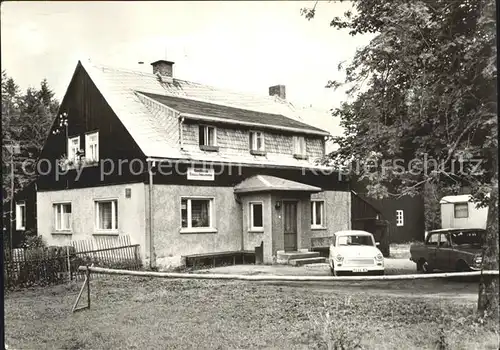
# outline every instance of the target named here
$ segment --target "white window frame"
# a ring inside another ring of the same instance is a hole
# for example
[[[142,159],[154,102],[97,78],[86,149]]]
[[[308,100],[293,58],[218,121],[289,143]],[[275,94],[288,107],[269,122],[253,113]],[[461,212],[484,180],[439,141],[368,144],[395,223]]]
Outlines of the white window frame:
[[[396,226],[402,227],[403,225],[404,227],[404,211],[402,210],[396,210]]]
[[[80,149],[81,144],[80,141],[80,136],[76,136],[74,137],[68,137],[68,148],[67,150],[68,160],[77,161],[77,153]],[[75,153],[74,151],[76,150],[73,148],[73,142],[74,140],[78,140],[78,148]]]
[[[253,201],[249,203],[249,230],[255,232],[263,232],[264,230],[264,205],[262,201]],[[262,226],[254,226],[254,206],[256,205],[261,205],[262,207]]]
[[[15,216],[16,220],[16,230],[24,231],[26,228],[26,204],[23,200],[22,202],[16,202],[16,211]],[[24,222],[21,222],[23,221],[18,219],[22,217],[24,218]],[[22,212],[25,215],[21,215]]]
[[[454,218],[459,219],[468,218],[469,216],[469,207],[468,202],[463,202],[459,203],[454,203]],[[466,210],[466,216],[457,216],[457,206],[465,206]]]
[[[180,233],[191,233],[216,232],[216,228],[214,227],[215,219],[215,201],[214,197],[196,196],[190,196],[186,197],[180,197]],[[193,200],[204,200],[209,201],[209,227],[192,227],[192,214],[191,201]],[[182,227],[182,201],[186,199],[187,223],[187,227]]]
[[[95,162],[99,161],[99,133],[100,132],[96,131],[95,132],[87,133],[85,136],[85,159],[90,161]],[[95,158],[91,158],[91,146],[95,146],[96,154]],[[96,142],[94,143],[91,142],[91,138],[92,136],[96,136]]]
[[[114,233],[118,232],[118,220],[119,220],[117,211],[118,209],[118,199],[114,198],[108,199],[95,199],[94,202],[95,221],[94,219],[95,232],[100,232],[107,233],[109,232]],[[103,203],[107,203],[111,201],[111,229],[106,229],[100,228],[99,217],[99,205]]]
[[[261,152],[265,151],[265,137],[263,132],[259,131],[250,131],[250,138],[251,150],[253,151],[257,151]],[[260,150],[257,146],[257,139],[260,138],[261,140],[261,147]]]
[[[215,126],[205,125],[201,125],[199,126],[203,127],[204,141],[205,142],[204,144],[200,144],[200,146],[204,146],[215,147],[218,145],[217,142],[217,129]],[[213,145],[207,144],[208,136],[208,131],[209,129],[213,129],[213,142],[215,143],[211,144]]]
[[[73,212],[72,203],[70,202],[56,202],[58,203],[53,203],[54,219],[54,231],[57,232],[72,232]],[[58,212],[57,210],[60,205],[61,207],[61,213],[63,212],[63,208],[68,204],[71,208],[71,212],[70,227],[68,228],[63,228],[62,229],[64,220],[63,221],[63,216],[58,217]],[[59,221],[59,229],[58,226],[58,219]]]
[[[294,154],[296,155],[305,156],[307,153],[307,149],[306,140],[305,136],[293,136],[294,150]]]
[[[311,228],[325,228],[325,200],[317,199],[319,200],[311,200],[311,202],[312,206],[311,206],[313,222],[311,225]],[[318,207],[317,203],[322,203],[321,208],[321,222],[319,223],[316,222],[316,215],[318,208]]]

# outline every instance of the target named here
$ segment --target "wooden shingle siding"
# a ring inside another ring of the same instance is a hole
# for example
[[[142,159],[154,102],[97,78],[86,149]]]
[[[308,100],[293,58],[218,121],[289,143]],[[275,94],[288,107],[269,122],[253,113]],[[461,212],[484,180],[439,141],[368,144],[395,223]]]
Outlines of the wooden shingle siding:
[[[179,128],[178,113],[174,110],[140,94],[137,94],[138,97],[154,117],[157,122],[156,126],[162,130],[170,135],[169,141],[171,145],[177,145],[179,142]]]
[[[242,152],[249,152],[249,131],[237,129],[217,127],[217,144],[220,150],[225,153],[237,155]],[[293,155],[293,136],[264,132],[265,144],[265,152],[274,154]],[[199,124],[183,123],[183,144],[186,146],[199,146],[198,138]],[[324,155],[323,149],[324,145],[324,140],[320,137],[316,138],[306,137],[307,155],[312,158],[318,158]]]

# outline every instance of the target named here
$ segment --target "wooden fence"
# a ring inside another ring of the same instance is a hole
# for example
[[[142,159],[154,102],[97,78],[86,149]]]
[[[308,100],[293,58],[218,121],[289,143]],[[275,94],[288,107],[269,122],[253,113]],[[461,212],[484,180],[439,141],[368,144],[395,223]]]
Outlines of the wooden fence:
[[[109,238],[101,238],[85,241],[72,241],[70,246],[58,247],[49,247],[33,249],[16,249],[12,251],[4,250],[4,289],[9,289],[39,285],[57,284],[84,278],[83,272],[77,270],[79,266],[93,265],[97,267],[138,270],[142,268],[138,244],[131,244],[129,235]]]

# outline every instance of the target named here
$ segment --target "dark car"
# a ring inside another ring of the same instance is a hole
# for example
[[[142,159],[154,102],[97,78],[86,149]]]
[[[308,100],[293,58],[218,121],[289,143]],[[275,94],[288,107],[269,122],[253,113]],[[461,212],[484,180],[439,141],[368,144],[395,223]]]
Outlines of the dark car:
[[[435,270],[446,271],[454,271],[463,272],[481,269],[482,263],[482,247],[486,231],[483,229],[457,229],[453,228],[430,231],[427,236],[424,244],[412,244],[410,247],[410,260],[416,263],[417,271],[430,272]]]

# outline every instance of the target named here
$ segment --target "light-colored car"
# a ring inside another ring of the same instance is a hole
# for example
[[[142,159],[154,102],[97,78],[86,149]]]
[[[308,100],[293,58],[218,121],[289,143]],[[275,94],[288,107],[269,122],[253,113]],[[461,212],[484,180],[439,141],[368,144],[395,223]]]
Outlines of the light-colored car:
[[[329,263],[332,274],[336,276],[342,273],[359,273],[384,275],[384,258],[376,243],[372,234],[368,232],[359,230],[337,231],[333,236],[329,254]]]

